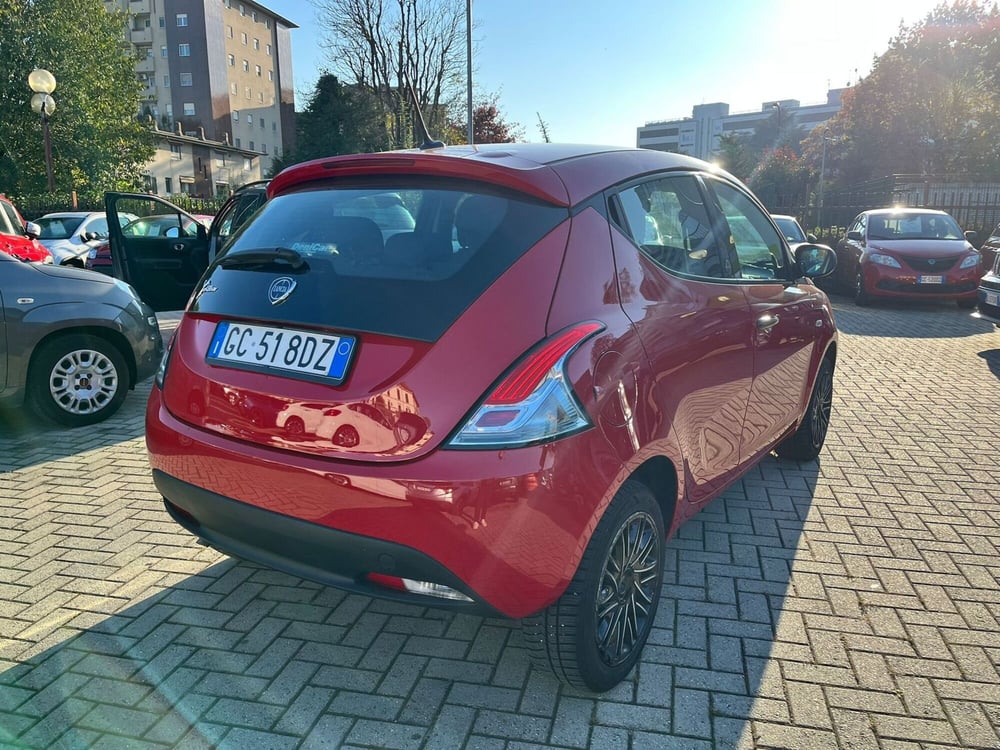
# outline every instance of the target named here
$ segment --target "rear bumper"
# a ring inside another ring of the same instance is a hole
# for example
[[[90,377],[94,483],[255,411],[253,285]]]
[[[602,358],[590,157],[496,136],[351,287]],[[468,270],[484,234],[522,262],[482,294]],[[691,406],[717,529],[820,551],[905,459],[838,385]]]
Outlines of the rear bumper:
[[[340,461],[262,446],[239,438],[200,429],[177,419],[163,406],[160,389],[153,387],[147,407],[146,439],[156,482],[176,520],[217,549],[333,586],[394,598],[391,591],[367,583],[365,574],[376,573],[446,585],[474,599],[476,611],[516,618],[535,613],[553,603],[567,587],[600,516],[616,489],[621,462],[608,455],[610,444],[596,429],[551,444],[505,451],[436,451],[414,461],[378,463]],[[462,606],[432,596],[408,597],[425,606]],[[176,508],[192,515],[187,520]]]
[[[349,533],[241,503],[172,477],[162,471],[153,470],[154,483],[163,496],[166,509],[174,520],[209,546],[232,556],[253,561],[296,576],[341,589],[425,605],[429,604],[489,616],[500,616],[498,611],[476,599],[476,594],[446,568],[417,550],[371,537]],[[365,577],[370,572],[444,584],[472,598],[473,602],[456,601],[400,592],[370,583]]]

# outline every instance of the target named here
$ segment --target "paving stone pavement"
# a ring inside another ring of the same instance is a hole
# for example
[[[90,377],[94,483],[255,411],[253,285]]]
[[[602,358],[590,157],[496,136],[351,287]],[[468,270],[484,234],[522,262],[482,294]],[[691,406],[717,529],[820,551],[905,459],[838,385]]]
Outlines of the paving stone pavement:
[[[1000,332],[949,305],[893,306],[862,310],[835,299],[842,340],[831,432],[820,461],[800,464],[766,460],[684,526],[669,544],[661,610],[640,664],[626,682],[603,696],[572,690],[531,669],[514,624],[348,595],[221,555],[199,545],[167,517],[151,482],[141,433],[146,381],[109,422],[84,430],[64,430],[31,422],[0,425],[0,748],[381,748],[472,749],[836,748],[893,750],[1000,747],[1000,432]]]

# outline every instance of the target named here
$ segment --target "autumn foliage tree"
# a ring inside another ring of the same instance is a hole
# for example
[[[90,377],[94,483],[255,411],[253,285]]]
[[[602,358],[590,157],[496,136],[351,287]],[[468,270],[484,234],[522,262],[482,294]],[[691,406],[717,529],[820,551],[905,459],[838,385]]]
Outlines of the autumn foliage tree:
[[[816,128],[806,143],[806,155],[817,168],[824,136],[837,145],[827,149],[826,169],[842,186],[895,173],[923,173],[980,175],[1000,172],[1000,14],[996,7],[971,0],[958,0],[951,4],[941,4],[916,25],[901,29],[865,79],[844,93],[842,110],[823,128]]]

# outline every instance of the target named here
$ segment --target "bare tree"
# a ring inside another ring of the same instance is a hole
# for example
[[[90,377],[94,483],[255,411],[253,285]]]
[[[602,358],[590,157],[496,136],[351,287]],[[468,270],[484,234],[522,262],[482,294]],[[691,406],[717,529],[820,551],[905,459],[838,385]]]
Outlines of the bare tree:
[[[549,132],[549,126],[547,122],[542,119],[540,113],[536,112],[538,120],[538,127],[541,134],[545,143],[551,143],[551,140]]]
[[[431,131],[444,127],[448,112],[460,102],[465,76],[465,3],[460,0],[313,0],[326,35],[325,43],[332,68],[343,80],[360,85],[375,94],[382,105],[390,141],[398,149],[414,144],[414,116],[406,85],[409,79]]]

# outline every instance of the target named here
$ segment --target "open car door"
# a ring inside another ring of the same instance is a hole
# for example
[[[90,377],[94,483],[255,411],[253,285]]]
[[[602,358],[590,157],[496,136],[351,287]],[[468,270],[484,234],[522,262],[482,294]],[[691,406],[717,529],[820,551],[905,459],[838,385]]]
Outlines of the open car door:
[[[114,276],[131,284],[145,302],[158,311],[183,309],[208,264],[208,228],[196,217],[162,198],[148,194],[106,192],[105,203],[109,226],[109,241]],[[132,221],[120,218],[122,214],[133,214],[138,217]]]

